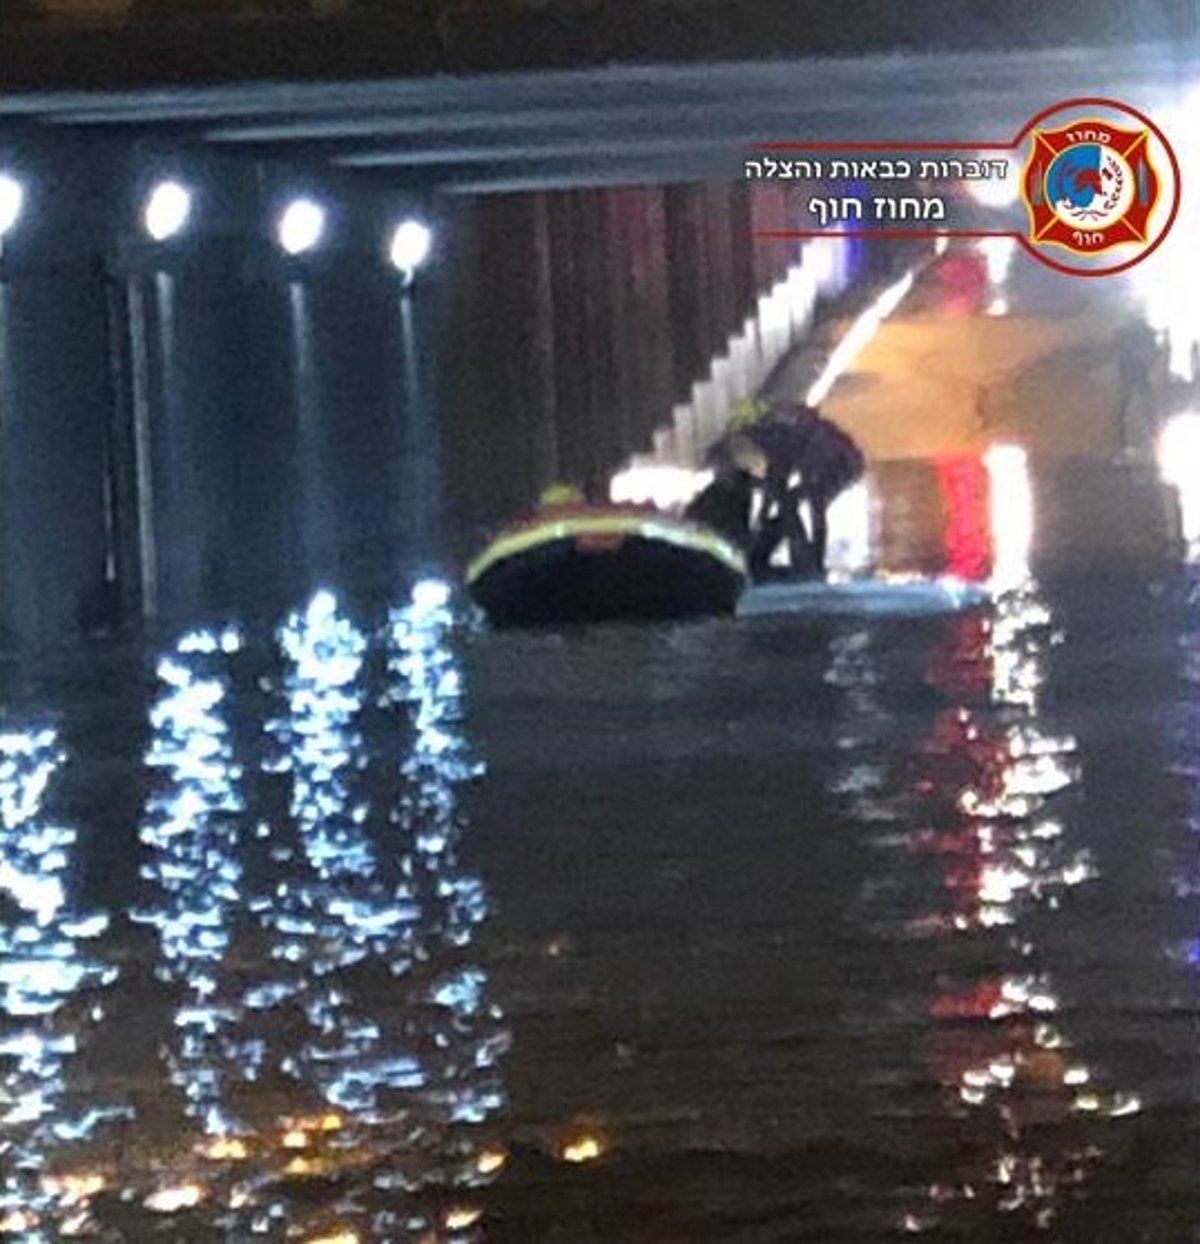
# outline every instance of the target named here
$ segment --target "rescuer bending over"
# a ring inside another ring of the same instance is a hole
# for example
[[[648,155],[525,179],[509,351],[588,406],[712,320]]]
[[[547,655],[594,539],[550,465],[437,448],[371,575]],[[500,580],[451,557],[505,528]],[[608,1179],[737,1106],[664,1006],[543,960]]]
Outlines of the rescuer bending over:
[[[862,477],[866,464],[860,449],[844,431],[813,408],[798,402],[776,403],[752,419],[742,419],[714,447],[708,458],[717,474],[713,482],[689,507],[689,515],[729,534],[729,526],[745,513],[742,545],[748,548],[751,577],[756,580],[781,576],[771,561],[780,544],[786,541],[790,565],[787,577],[824,577],[828,539],[827,510],[836,497]],[[750,527],[750,489],[757,480],[762,493],[756,529]],[[806,527],[801,511],[807,504],[812,529]],[[719,514],[720,526],[707,514]]]

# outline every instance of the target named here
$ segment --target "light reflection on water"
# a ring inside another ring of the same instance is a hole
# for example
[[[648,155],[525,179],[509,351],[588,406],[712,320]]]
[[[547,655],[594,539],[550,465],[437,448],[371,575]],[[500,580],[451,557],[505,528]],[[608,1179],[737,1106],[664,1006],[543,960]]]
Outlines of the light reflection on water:
[[[1041,666],[1053,637],[1052,618],[1032,580],[1001,595],[990,629],[955,620],[948,627],[949,658],[934,661],[932,682],[959,702],[939,715],[921,750],[917,781],[919,829],[905,843],[910,852],[934,861],[946,896],[940,909],[912,920],[910,935],[935,939],[991,939],[991,958],[1007,964],[1003,970],[979,975],[946,970],[928,1010],[935,1024],[928,1037],[927,1055],[953,1118],[982,1114],[986,1123],[970,1122],[961,1167],[930,1181],[927,1207],[908,1213],[906,1227],[915,1232],[945,1225],[979,1229],[997,1214],[1022,1220],[1029,1231],[1049,1229],[1104,1153],[1095,1133],[1084,1138],[1070,1122],[1081,1111],[1120,1116],[1140,1109],[1136,1097],[1093,1090],[1094,1072],[1064,1034],[1060,982],[1037,942],[1035,912],[1059,910],[1069,890],[1096,877],[1096,866],[1088,851],[1072,845],[1073,791],[1079,780],[1074,737],[1047,733],[1040,720]]]
[[[1024,1240],[1056,1229],[1067,1206],[1081,1197],[1121,1135],[1111,1132],[1144,1108],[1137,1094],[1115,1087],[1070,1038],[1070,1010],[1051,957],[1043,947],[1046,916],[1070,911],[1071,892],[1098,879],[1097,861],[1078,841],[1081,772],[1076,737],[1047,727],[1042,709],[1049,656],[1067,640],[1030,567],[1035,517],[1026,456],[1016,447],[996,447],[977,463],[963,459],[938,464],[946,512],[947,564],[957,572],[990,580],[994,607],[949,618],[929,657],[926,678],[944,704],[912,757],[908,779],[878,762],[841,770],[833,789],[850,797],[853,819],[871,827],[877,848],[891,859],[887,885],[869,879],[864,898],[880,934],[921,946],[927,972],[935,966],[938,990],[929,998],[923,1056],[940,1090],[940,1107],[955,1159],[926,1173],[924,1195],[899,1214],[896,1230],[942,1238],[989,1238],[999,1229]],[[871,745],[871,730],[886,738],[888,710],[879,700],[881,655],[865,635],[835,638],[830,678],[844,689],[856,721],[870,728],[841,738],[850,749]],[[897,922],[898,892],[919,906]],[[913,1106],[921,1120],[932,1108]]]
[[[148,853],[141,874],[154,898],[131,914],[134,921],[149,924],[156,931],[160,950],[154,976],[173,988],[173,1037],[167,1057],[170,1081],[183,1093],[187,1111],[207,1133],[219,1134],[228,1127],[221,1113],[230,1077],[238,1074],[237,1053],[231,1031],[237,1015],[229,1004],[224,974],[243,873],[238,850],[244,800],[239,789],[244,774],[235,762],[227,713],[228,688],[224,668],[241,646],[237,633],[189,632],[157,665],[161,690],[149,713],[151,740],[144,762],[163,779],[148,797],[139,836]]]
[[[99,1123],[133,1117],[132,1108],[73,1112],[71,1058],[105,1010],[89,999],[117,978],[117,969],[90,962],[83,944],[108,926],[72,910],[63,881],[76,835],[42,816],[43,799],[65,756],[52,730],[0,735],[0,882],[19,913],[0,930],[0,980],[7,1016],[0,1040],[4,1117],[3,1230],[33,1240],[105,1230],[139,1241],[167,1214],[184,1240],[217,1226],[225,1238],[462,1241],[475,1240],[480,1210],[470,1194],[504,1167],[504,1154],[484,1144],[483,1127],[505,1104],[502,1065],[510,1038],[486,971],[472,960],[472,943],[489,910],[486,890],[459,859],[465,824],[456,788],[482,772],[463,735],[463,685],[445,589],[424,582],[377,634],[365,634],[325,591],[287,619],[275,636],[279,673],[259,677],[265,747],[233,722],[233,699],[248,699],[255,657],[236,630],[190,632],[159,660],[144,763],[154,776],[141,821],[143,891],[130,919],[152,930],[158,950],[153,975],[171,1017],[160,1045],[165,1079],[133,1145],[91,1149],[84,1142]],[[378,704],[369,704],[365,666],[374,658],[386,672]],[[272,805],[270,784],[284,784],[286,797]]]
[[[68,1078],[86,1033],[104,1018],[103,995],[118,973],[92,954],[91,944],[108,930],[108,916],[78,911],[69,899],[68,878],[77,837],[74,829],[54,822],[43,811],[47,792],[66,758],[54,729],[42,728],[0,733],[0,998],[0,1170],[0,1233],[34,1241],[49,1240],[79,1222],[79,1187],[58,1176],[63,1153],[123,1112],[72,1090]]]
[[[1071,889],[1097,878],[1097,866],[1089,851],[1073,844],[1079,774],[1076,738],[1047,731],[1041,705],[1048,654],[1064,639],[1029,567],[1034,518],[1027,463],[1021,450],[999,446],[984,457],[990,491],[989,550],[995,605],[989,617],[958,616],[950,621],[929,666],[929,682],[950,701],[918,750],[912,830],[898,839],[907,853],[933,861],[945,895],[938,908],[910,920],[908,934],[921,939],[983,942],[1005,970],[976,974],[948,967],[928,1008],[933,1022],[926,1054],[951,1118],[961,1120],[960,1163],[930,1179],[925,1205],[906,1212],[901,1225],[910,1234],[944,1229],[982,1232],[998,1219],[1019,1222],[1027,1232],[1051,1231],[1069,1200],[1082,1196],[1109,1143],[1101,1132],[1077,1125],[1080,1116],[1122,1119],[1142,1110],[1138,1096],[1108,1088],[1067,1036],[1063,997],[1056,974],[1038,943],[1036,913],[1061,910]]]
[[[56,731],[34,725],[0,731],[0,985],[6,1006],[0,1042],[2,1216],[11,1234],[39,1242],[101,1227],[115,1240],[438,1241],[591,1239],[682,1244],[735,1208],[728,1239],[755,1240],[748,1222],[768,1219],[757,1181],[798,1132],[820,1141],[789,1154],[784,1215],[761,1239],[1050,1239],[1093,1244],[1075,1213],[1121,1171],[1132,1128],[1159,1123],[1164,1087],[1115,1064],[1076,1005],[1089,956],[1062,947],[1108,927],[1085,907],[1102,888],[1126,896],[1081,809],[1089,789],[1087,716],[1062,712],[1063,656],[1082,644],[1059,592],[1031,571],[1035,516],[1024,455],[1010,448],[942,470],[949,565],[989,580],[993,606],[940,621],[714,624],[657,632],[471,638],[507,679],[499,693],[484,661],[466,668],[446,586],[429,581],[371,626],[329,591],[315,594],[265,637],[231,628],[190,631],[157,658],[141,756],[139,891],[129,913],[96,914],[76,897],[76,864],[89,827],[58,824],[65,748]],[[1166,713],[1167,746],[1196,830],[1196,600],[1178,651],[1185,694]],[[1158,952],[1174,974],[1194,977],[1200,951],[1192,922],[1099,977],[1124,989]],[[506,771],[480,790],[472,844],[462,785],[483,776],[466,720],[484,701],[497,723],[488,756]],[[864,911],[802,918],[815,889],[862,882]],[[104,1078],[98,1038],[129,1032],[146,1065]],[[497,937],[527,1025],[515,1046],[496,990]],[[1199,884],[1193,854],[1162,866],[1179,916]],[[831,793],[846,819],[797,806],[797,792]],[[844,1165],[846,1185],[795,1194],[824,1177],[823,1161]],[[901,1175],[877,1156],[914,1140]],[[872,985],[898,959],[910,970],[896,988]],[[1180,1244],[1171,1226],[1137,1238]],[[735,826],[704,821],[707,799]],[[739,1185],[738,1146],[756,1173]],[[750,784],[763,798],[742,824]],[[1088,673],[1113,655],[1087,651]],[[1122,1035],[1114,1003],[1101,1022]],[[820,874],[823,858],[850,878]]]

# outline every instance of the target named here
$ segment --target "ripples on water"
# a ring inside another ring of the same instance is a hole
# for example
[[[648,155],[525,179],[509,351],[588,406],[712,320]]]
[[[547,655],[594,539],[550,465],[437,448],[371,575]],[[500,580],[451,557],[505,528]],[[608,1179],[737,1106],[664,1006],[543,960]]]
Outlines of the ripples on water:
[[[189,630],[141,670],[137,654],[99,654],[126,692],[99,733],[93,691],[50,675],[8,713],[0,733],[0,1112],[0,1218],[10,1238],[469,1242],[929,1240],[1181,1244],[1198,1238],[1197,978],[1200,973],[1200,631],[1196,580],[1037,583],[1019,552],[997,569],[995,606],[941,620],[780,619],[656,629],[490,636],[460,624],[441,585],[425,582],[387,616],[361,617],[321,591],[269,633],[232,626]]]
[[[458,859],[462,828],[456,788],[479,773],[463,738],[461,670],[448,641],[451,620],[444,588],[425,583],[368,638],[324,592],[279,627],[271,653],[251,651],[236,629],[188,632],[157,663],[144,765],[149,775],[137,837],[138,900],[128,912],[92,912],[73,902],[76,830],[51,824],[43,807],[66,756],[54,727],[0,736],[5,843],[2,875],[11,916],[3,941],[5,1158],[4,1227],[31,1240],[101,1233],[138,1241],[164,1221],[170,1238],[468,1239],[479,1211],[471,1193],[502,1161],[479,1141],[484,1124],[505,1105],[499,1068],[510,1037],[471,944],[489,909],[485,887]],[[89,1054],[104,1029],[131,1048],[119,1072]]]

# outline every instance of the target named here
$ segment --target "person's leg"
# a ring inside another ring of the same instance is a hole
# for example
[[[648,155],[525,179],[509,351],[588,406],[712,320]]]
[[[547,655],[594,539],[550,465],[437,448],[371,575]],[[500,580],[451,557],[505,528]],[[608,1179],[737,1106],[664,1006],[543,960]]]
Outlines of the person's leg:
[[[806,577],[813,572],[814,559],[812,539],[800,511],[804,498],[800,490],[789,494],[786,506],[783,512],[784,520],[783,536],[787,541],[791,574],[797,577]]]
[[[825,575],[828,538],[827,510],[831,499],[823,490],[817,489],[810,493],[808,498],[811,512],[812,531],[811,540],[812,561],[815,575],[821,576]]]
[[[762,520],[752,542],[748,562],[751,580],[755,582],[771,577],[771,559],[783,535],[782,517],[778,513],[773,516]]]

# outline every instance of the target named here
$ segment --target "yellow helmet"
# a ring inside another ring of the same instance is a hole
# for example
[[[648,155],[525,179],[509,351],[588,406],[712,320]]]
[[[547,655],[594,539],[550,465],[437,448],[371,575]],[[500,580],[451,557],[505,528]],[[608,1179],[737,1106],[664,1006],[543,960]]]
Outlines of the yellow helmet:
[[[734,404],[727,422],[727,431],[734,431],[751,426],[755,423],[767,412],[768,406],[766,402],[759,398],[748,396]]]
[[[585,503],[585,498],[582,490],[577,487],[560,482],[556,482],[545,488],[540,496],[539,502],[540,506],[549,508],[581,505]]]

